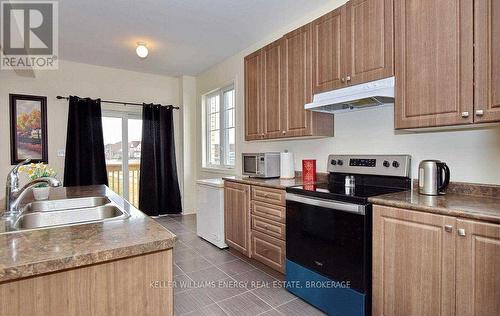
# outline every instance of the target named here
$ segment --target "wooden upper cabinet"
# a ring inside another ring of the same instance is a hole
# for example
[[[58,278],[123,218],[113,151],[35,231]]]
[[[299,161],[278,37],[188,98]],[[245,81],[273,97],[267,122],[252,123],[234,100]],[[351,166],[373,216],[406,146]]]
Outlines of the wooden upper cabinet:
[[[312,101],[312,32],[311,25],[307,25],[288,34],[276,41],[245,57],[245,118],[246,126],[245,140],[273,139],[308,136],[333,136],[334,132],[332,115],[324,113],[318,113],[305,110],[304,105]]]
[[[396,79],[395,128],[412,128],[451,125],[473,123],[473,0],[446,0],[434,1],[406,0],[394,2],[395,36],[395,71]]]
[[[345,85],[344,52],[344,46],[346,31],[345,5],[319,18],[312,22],[312,48],[313,52],[312,65],[313,93],[319,93],[339,88]]]
[[[457,257],[456,272],[457,280],[456,284],[457,294],[456,306],[457,315],[478,316],[498,315],[500,308],[500,225],[466,220],[457,220],[457,229],[463,230],[461,234],[457,237]]]
[[[284,62],[283,51],[283,41],[280,39],[262,48],[262,64],[263,62],[262,73],[263,78],[262,101],[263,133],[265,138],[277,138],[281,136],[284,129],[283,126],[284,104],[283,77],[282,79]]]
[[[373,210],[373,305],[372,312],[373,316],[390,315],[420,316],[425,315],[455,315],[455,245],[456,236],[455,231],[456,219],[452,217],[379,206],[375,206]]]
[[[245,57],[244,61],[245,81],[244,83],[245,87],[245,140],[252,140],[261,139],[263,135],[262,123],[261,119],[262,111],[261,102],[262,80],[262,72],[261,51],[258,51]]]
[[[307,25],[299,29],[285,35],[283,41],[285,56],[284,81],[286,86],[285,91],[285,112],[283,116],[283,123],[284,127],[283,134],[289,136],[297,136],[310,134],[311,130],[311,112],[304,110],[304,104],[312,102],[312,73],[311,62],[312,57],[311,34],[311,26]]]
[[[282,137],[309,136],[333,136],[333,116],[329,114],[313,112],[304,109],[304,104],[312,102],[312,23],[286,34],[283,38],[284,54],[285,65],[283,74],[285,99],[284,100],[283,126]]]
[[[393,0],[350,0],[346,5],[346,31],[347,29],[345,62],[346,70],[346,83],[350,85],[363,83],[384,78],[394,76],[394,53],[393,22]]]
[[[500,121],[500,17],[500,1],[492,0],[476,0],[474,13],[475,47],[475,70],[474,74],[475,88],[474,113],[474,118],[475,122],[485,122]]]
[[[250,255],[250,186],[226,181],[224,185],[224,216],[225,239],[227,244],[231,247],[248,256]]]

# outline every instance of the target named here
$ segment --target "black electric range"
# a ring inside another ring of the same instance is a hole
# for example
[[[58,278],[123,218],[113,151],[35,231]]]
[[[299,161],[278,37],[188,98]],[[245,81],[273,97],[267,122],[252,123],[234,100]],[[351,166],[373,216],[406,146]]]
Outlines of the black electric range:
[[[325,183],[306,184],[287,188],[286,192],[307,196],[340,201],[362,204],[368,203],[368,198],[371,197],[408,190],[411,186],[410,178],[403,177],[383,176],[353,174],[337,173],[334,172],[329,174],[329,181]],[[345,186],[345,177],[353,176],[355,184],[352,186]]]
[[[354,155],[330,155],[328,161],[328,183],[307,184],[286,188],[286,280],[291,284],[301,284],[288,290],[329,314],[342,315],[371,315],[371,310],[372,212],[372,205],[367,201],[369,197],[408,190],[411,186],[410,169],[410,157],[406,155],[393,155],[389,156],[375,155],[366,156]],[[312,282],[317,286],[313,288],[307,287]],[[344,285],[330,287],[326,284]]]

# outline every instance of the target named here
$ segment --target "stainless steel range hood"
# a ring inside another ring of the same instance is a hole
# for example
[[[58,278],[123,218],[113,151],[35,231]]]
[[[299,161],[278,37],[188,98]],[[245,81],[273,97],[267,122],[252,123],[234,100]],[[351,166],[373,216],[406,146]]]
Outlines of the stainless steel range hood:
[[[313,111],[329,113],[336,113],[350,111],[360,110],[377,106],[394,103],[394,94],[395,78],[393,77],[383,79],[366,83],[343,88],[314,95],[313,102],[305,105],[305,109]]]

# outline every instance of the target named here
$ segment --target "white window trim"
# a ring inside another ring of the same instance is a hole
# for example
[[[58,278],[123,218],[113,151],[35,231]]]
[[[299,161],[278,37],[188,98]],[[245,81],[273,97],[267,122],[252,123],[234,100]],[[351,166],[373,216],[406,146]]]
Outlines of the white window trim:
[[[225,124],[225,110],[223,100],[224,93],[231,90],[234,90],[234,120],[236,120],[237,113],[236,112],[236,93],[235,84],[232,83],[221,88],[208,93],[203,96],[203,103],[204,107],[203,116],[204,127],[203,132],[203,144],[204,152],[202,164],[202,170],[208,172],[215,172],[226,173],[234,171],[236,163],[236,160],[234,165],[225,165],[226,141],[224,136]],[[207,99],[215,95],[219,95],[219,127],[220,157],[221,165],[214,165],[209,163],[210,155],[210,117]],[[234,127],[235,133],[235,140],[236,138],[236,123]]]

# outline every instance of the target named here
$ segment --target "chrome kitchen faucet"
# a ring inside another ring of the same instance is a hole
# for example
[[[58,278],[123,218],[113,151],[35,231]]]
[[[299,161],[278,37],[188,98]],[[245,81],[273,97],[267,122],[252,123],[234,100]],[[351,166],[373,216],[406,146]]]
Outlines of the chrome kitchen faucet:
[[[15,216],[19,214],[19,207],[20,203],[28,190],[29,189],[41,183],[45,183],[52,187],[57,187],[61,185],[60,181],[52,177],[45,177],[34,180],[30,182],[21,188],[19,188],[19,177],[18,175],[20,167],[29,163],[30,163],[31,159],[27,159],[13,168],[9,173],[7,177],[6,187],[5,210],[4,217],[11,217]]]

